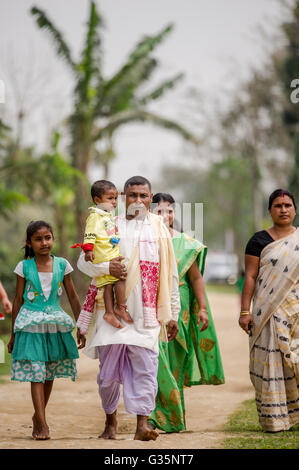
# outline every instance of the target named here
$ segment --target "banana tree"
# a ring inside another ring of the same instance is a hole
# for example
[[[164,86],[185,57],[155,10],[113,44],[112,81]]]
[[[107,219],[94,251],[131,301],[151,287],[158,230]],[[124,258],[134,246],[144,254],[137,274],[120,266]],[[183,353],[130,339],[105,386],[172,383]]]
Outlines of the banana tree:
[[[150,122],[180,134],[185,139],[197,143],[195,137],[179,123],[150,112],[145,108],[149,103],[159,98],[168,90],[174,87],[182,78],[182,73],[170,78],[153,88],[150,92],[143,94],[141,90],[143,84],[149,80],[158,65],[157,59],[152,56],[152,52],[167,36],[173,30],[173,25],[168,25],[155,35],[145,37],[140,41],[129,55],[125,62],[113,76],[109,78],[104,77],[102,64],[103,56],[101,35],[102,31],[103,19],[97,9],[95,2],[91,0],[87,31],[84,46],[78,61],[74,60],[70,49],[63,36],[44,11],[36,7],[31,8],[31,12],[40,28],[45,30],[53,40],[58,56],[62,58],[72,73],[75,82],[73,111],[68,120],[71,137],[71,157],[72,165],[86,176],[90,166],[100,154],[96,148],[99,142],[109,142],[106,151],[102,152],[101,162],[108,175],[109,160],[114,154],[112,145],[114,132],[123,125],[133,121]],[[81,240],[86,214],[86,205],[88,198],[86,187],[82,179],[76,179],[76,196],[75,205],[77,233],[77,241]]]

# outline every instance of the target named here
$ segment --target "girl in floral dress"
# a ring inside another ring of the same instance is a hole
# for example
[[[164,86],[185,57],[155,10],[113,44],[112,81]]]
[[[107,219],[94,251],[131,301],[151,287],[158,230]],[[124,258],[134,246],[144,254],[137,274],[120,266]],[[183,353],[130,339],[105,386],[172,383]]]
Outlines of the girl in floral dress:
[[[70,275],[72,268],[66,259],[53,256],[51,252],[54,241],[53,231],[50,225],[43,221],[34,221],[28,225],[26,234],[25,259],[19,263],[14,271],[17,275],[16,294],[13,302],[11,339],[8,345],[8,350],[12,355],[12,381],[31,382],[31,393],[34,409],[32,438],[42,440],[50,438],[48,426],[46,420],[45,411],[52,389],[54,378],[59,377],[69,377],[74,381],[77,376],[76,365],[76,360],[79,356],[76,344],[71,332],[75,326],[71,317],[60,307],[60,298],[62,294],[62,284],[64,286],[76,321],[80,311],[80,303]],[[78,331],[77,336],[79,350],[85,346],[85,338]]]

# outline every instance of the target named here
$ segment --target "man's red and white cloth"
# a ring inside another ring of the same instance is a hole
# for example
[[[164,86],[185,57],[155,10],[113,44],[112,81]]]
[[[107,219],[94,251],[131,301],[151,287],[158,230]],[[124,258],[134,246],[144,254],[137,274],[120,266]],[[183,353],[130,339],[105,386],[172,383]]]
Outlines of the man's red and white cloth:
[[[144,323],[145,327],[152,327],[157,326],[157,298],[159,278],[159,249],[158,242],[154,237],[153,228],[148,218],[146,218],[143,223],[140,234],[139,249],[140,263],[140,267],[142,283],[142,293],[143,305]]]
[[[90,285],[85,298],[79,317],[77,321],[77,326],[82,334],[85,335],[88,333],[89,328],[92,316],[94,312],[95,302],[96,297],[98,292],[98,289],[96,283],[96,278]]]
[[[99,293],[96,302],[96,311],[93,329],[84,351],[86,355],[92,358],[98,358],[97,346],[112,344],[125,344],[143,347],[159,353],[159,343],[160,325],[167,323],[170,319],[177,320],[180,309],[180,299],[178,287],[178,273],[171,239],[168,230],[163,224],[157,228],[161,218],[150,213],[147,218],[154,228],[154,232],[148,233],[149,226],[145,225],[143,221],[135,219],[127,220],[125,216],[119,216],[118,223],[120,242],[120,253],[130,265],[130,260],[135,260],[134,265],[128,268],[128,274],[126,284],[126,289],[131,284],[132,288],[128,288],[127,303],[128,310],[134,322],[130,324],[122,321],[123,328],[114,328],[103,319],[104,311],[104,306]],[[84,260],[83,251],[79,258],[77,266],[84,273],[91,277],[109,274],[109,262],[94,264]],[[160,281],[166,278],[169,282],[170,288],[169,295],[163,297],[160,286],[166,283]],[[146,326],[145,316],[148,315],[153,326]],[[161,251],[161,247],[165,240],[169,249],[167,253],[165,249]],[[146,245],[151,247],[147,250]],[[164,240],[160,240],[163,235]]]

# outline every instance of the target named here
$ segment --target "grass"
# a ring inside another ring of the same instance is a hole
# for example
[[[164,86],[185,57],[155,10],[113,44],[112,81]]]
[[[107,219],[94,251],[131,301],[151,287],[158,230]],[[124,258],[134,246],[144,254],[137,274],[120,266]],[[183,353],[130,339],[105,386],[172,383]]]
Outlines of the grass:
[[[9,341],[10,337],[10,335],[6,335],[2,334],[0,336],[0,347],[2,348],[4,343],[4,356],[5,361],[4,363],[0,363],[0,384],[3,383],[7,382],[7,377],[4,376],[10,376],[11,368],[11,356],[7,351],[7,345]]]
[[[207,293],[214,293],[233,294],[238,294],[238,290],[236,285],[223,284],[219,284],[207,283],[206,286],[207,289]]]
[[[225,428],[225,432],[231,435],[222,442],[222,448],[229,449],[299,449],[299,425],[294,426],[291,430],[278,433],[263,433],[259,422],[255,404],[255,400],[247,400],[241,405],[231,417]]]

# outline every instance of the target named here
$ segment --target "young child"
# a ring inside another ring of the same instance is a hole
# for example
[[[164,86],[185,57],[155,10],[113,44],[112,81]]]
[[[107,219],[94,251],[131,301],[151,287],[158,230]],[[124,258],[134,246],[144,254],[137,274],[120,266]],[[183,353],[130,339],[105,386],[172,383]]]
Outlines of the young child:
[[[12,381],[31,382],[31,392],[34,409],[32,437],[37,440],[50,439],[49,430],[46,420],[45,409],[52,390],[54,378],[59,377],[69,377],[74,381],[77,376],[76,365],[76,360],[79,356],[76,344],[71,332],[75,326],[71,317],[60,307],[60,298],[62,294],[62,283],[64,286],[76,321],[80,311],[80,303],[70,275],[72,268],[66,259],[53,256],[51,252],[54,241],[53,229],[46,221],[33,221],[28,225],[26,233],[25,259],[19,263],[14,271],[17,275],[16,295],[13,303],[12,316],[12,332],[7,351],[12,354]],[[79,350],[85,346],[85,337],[78,331],[77,335]]]
[[[85,254],[85,260],[95,263],[106,262],[120,256],[119,249],[119,239],[117,235],[117,230],[112,211],[116,208],[117,204],[118,191],[113,183],[105,180],[99,180],[94,183],[91,188],[91,196],[96,206],[89,209],[90,213],[87,219],[83,244],[77,244],[72,247],[81,246]],[[108,323],[117,328],[123,328],[122,324],[116,316],[117,315],[125,321],[129,323],[134,323],[127,310],[125,294],[125,281],[116,278],[108,274],[97,278],[96,285],[91,284],[86,296],[77,325],[80,329],[81,333],[86,334],[88,330],[89,320],[93,310],[98,288],[104,287],[104,295],[105,311],[104,318]],[[114,305],[114,293],[115,295],[116,305]]]

